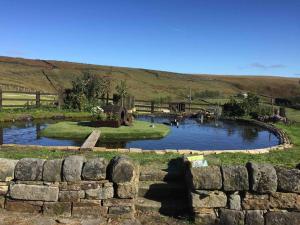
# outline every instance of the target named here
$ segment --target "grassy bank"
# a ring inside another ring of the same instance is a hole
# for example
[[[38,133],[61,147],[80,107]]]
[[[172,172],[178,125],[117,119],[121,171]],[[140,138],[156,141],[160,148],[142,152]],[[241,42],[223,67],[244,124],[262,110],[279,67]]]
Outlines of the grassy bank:
[[[20,121],[25,120],[28,118],[30,118],[34,120],[37,119],[49,119],[61,117],[70,118],[77,118],[90,117],[91,113],[87,112],[69,111],[50,108],[33,108],[31,109],[5,109],[1,111],[0,112],[0,122],[5,122]]]
[[[165,136],[169,133],[170,129],[168,126],[161,124],[155,124],[154,127],[150,127],[151,123],[143,121],[134,121],[132,126],[122,126],[118,128],[114,128],[104,127],[97,128],[88,126],[81,122],[75,122],[65,121],[54,124],[50,125],[45,129],[41,133],[42,136],[54,138],[80,139],[84,139],[94,130],[101,130],[101,140],[111,140],[134,139],[138,139],[161,138]]]

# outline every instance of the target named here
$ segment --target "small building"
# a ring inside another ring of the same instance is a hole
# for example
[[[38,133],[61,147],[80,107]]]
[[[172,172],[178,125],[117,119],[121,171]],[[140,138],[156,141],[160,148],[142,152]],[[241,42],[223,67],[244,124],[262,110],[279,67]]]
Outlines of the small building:
[[[129,125],[131,122],[131,120],[126,108],[118,105],[107,105],[102,107],[104,111],[107,115],[112,116],[114,119],[115,120],[119,121],[119,124],[122,125]]]

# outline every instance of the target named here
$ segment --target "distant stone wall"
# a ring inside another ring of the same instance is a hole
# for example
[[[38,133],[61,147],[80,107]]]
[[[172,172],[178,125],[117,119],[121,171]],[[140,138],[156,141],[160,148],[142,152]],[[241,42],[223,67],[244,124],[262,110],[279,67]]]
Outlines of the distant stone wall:
[[[134,200],[137,195],[138,181],[139,177],[139,166],[126,157],[116,157],[109,162],[103,158],[99,158],[87,159],[82,156],[70,156],[64,159],[49,160],[26,158],[20,160],[0,159],[0,207],[9,211],[13,211],[31,213],[42,213],[49,216],[78,217],[82,217],[133,218],[135,213]]]
[[[218,224],[227,225],[300,225],[300,169],[295,169],[275,168],[271,165],[265,164],[248,163],[244,166],[213,166],[198,168],[191,168],[187,167],[186,178],[191,209],[194,215],[196,224],[205,225],[214,225]]]

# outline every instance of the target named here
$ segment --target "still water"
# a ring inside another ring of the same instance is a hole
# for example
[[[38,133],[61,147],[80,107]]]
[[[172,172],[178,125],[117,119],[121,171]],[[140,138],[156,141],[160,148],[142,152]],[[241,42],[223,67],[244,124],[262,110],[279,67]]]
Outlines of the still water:
[[[178,127],[170,125],[171,131],[168,136],[161,139],[153,140],[131,140],[119,142],[104,142],[100,140],[96,145],[111,148],[139,148],[147,150],[154,149],[182,149],[205,150],[246,149],[250,149],[270,147],[278,144],[279,142],[278,138],[271,132],[255,125],[233,121],[214,121],[202,123],[193,119],[185,119],[179,123]],[[5,143],[38,145],[51,146],[71,146],[69,145],[80,146],[84,140],[54,139],[39,136],[40,131],[45,128],[48,124],[57,122],[55,121],[29,121],[31,122],[13,123],[8,123],[0,124],[0,144]],[[169,123],[170,119],[166,117],[159,117],[141,116],[136,119],[157,123]]]

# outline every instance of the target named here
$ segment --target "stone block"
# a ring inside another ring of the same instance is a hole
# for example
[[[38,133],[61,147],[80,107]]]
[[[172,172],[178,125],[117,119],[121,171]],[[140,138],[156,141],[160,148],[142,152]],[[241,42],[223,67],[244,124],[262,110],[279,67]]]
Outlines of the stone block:
[[[0,209],[4,209],[5,207],[5,197],[4,196],[0,196]]]
[[[46,160],[40,159],[28,158],[24,158],[20,160],[19,160],[15,168],[15,178],[16,180],[27,181],[41,181],[42,179],[43,165],[45,161]]]
[[[216,166],[209,166],[207,167],[195,168],[191,168],[189,172],[187,174],[187,181],[189,185],[192,190],[220,190],[222,187],[222,177],[220,167]]]
[[[15,167],[18,161],[18,160],[5,159],[1,158],[0,159],[0,181],[10,181],[14,179],[14,175]]]
[[[246,193],[246,194],[242,201],[242,205],[243,209],[248,210],[261,210],[270,209],[270,200],[269,195],[263,194],[265,195],[260,195],[248,193]]]
[[[0,186],[0,196],[5,196],[8,192],[8,186]]]
[[[71,182],[80,181],[81,179],[82,168],[85,161],[86,161],[85,157],[76,155],[73,155],[66,158],[65,158],[63,166],[63,179],[66,181]]]
[[[84,180],[93,180],[95,181],[102,180],[106,179],[106,170],[108,165],[108,161],[106,159],[102,158],[95,158],[93,159],[89,159],[84,165],[82,173],[82,176]]]
[[[45,202],[43,206],[43,214],[47,216],[58,216],[67,217],[71,217],[71,202]]]
[[[220,209],[220,225],[243,225],[246,223],[244,222],[245,218],[244,213],[241,211],[225,209]]]
[[[227,203],[227,197],[225,193],[218,191],[197,191],[191,193],[191,206],[194,208],[219,208],[226,207]]]
[[[267,212],[265,216],[265,225],[299,225],[300,219],[300,212],[290,212],[274,211],[270,211],[272,212]]]
[[[275,168],[272,165],[268,164],[258,164],[250,162],[251,163],[247,163],[247,166],[248,170],[251,189],[251,190],[256,192],[260,194],[276,192],[277,188],[277,177]]]
[[[270,205],[272,208],[285,209],[299,209],[300,211],[300,195],[299,195],[296,193],[289,193],[275,192],[277,193],[272,193],[270,196]]]
[[[129,182],[127,183],[121,183],[117,184],[117,186],[116,193],[119,198],[125,198],[123,199],[130,198],[136,198],[138,194],[138,183],[136,182]]]
[[[111,177],[112,182],[115,183],[119,183],[134,182],[138,180],[139,174],[139,167],[135,162],[134,164],[133,160],[126,156],[117,156],[112,159],[110,167]]]
[[[112,206],[134,206],[134,200],[132,199],[123,199],[111,198],[109,199],[103,200],[103,206],[111,207]]]
[[[246,211],[245,220],[245,224],[248,225],[264,225],[264,212],[260,210],[248,210]]]
[[[96,218],[104,216],[108,215],[107,214],[108,208],[100,205],[98,204],[90,203],[86,203],[78,202],[80,203],[75,202],[77,203],[73,203],[72,211],[72,215],[73,217],[82,218]]]
[[[196,210],[198,211],[194,212],[194,220],[195,224],[200,225],[219,225],[219,221],[216,214],[214,209],[208,208],[209,209],[203,208],[200,210]]]
[[[245,191],[249,190],[249,181],[247,168],[244,166],[222,166],[223,183],[223,187],[225,191]]]
[[[26,200],[39,201],[57,201],[58,199],[58,194],[59,190],[58,187],[45,186],[37,185],[14,184],[13,184],[10,187],[10,197],[14,199]]]
[[[113,206],[108,208],[108,215],[106,215],[110,218],[115,218],[130,219],[134,218],[134,214],[135,212],[133,207],[127,206]]]
[[[101,181],[81,181],[80,184],[80,189],[83,190],[94,189],[101,188],[105,186],[106,187],[110,186],[111,188],[113,185],[113,183],[112,183],[107,180],[103,180]]]
[[[229,208],[233,210],[241,210],[241,198],[239,194],[238,193],[238,192],[235,193],[230,195],[228,201],[229,199]]]
[[[79,202],[81,198],[82,199],[85,198],[85,192],[83,191],[59,191],[58,200],[60,202]]]
[[[42,211],[42,206],[43,202],[23,201],[8,200],[10,199],[6,200],[6,204],[5,207],[7,211],[11,211],[25,213],[41,213]]]
[[[63,160],[61,159],[57,159],[53,160],[47,160],[44,164],[43,175],[43,179],[44,181],[53,182],[59,182],[63,179],[61,179],[62,171],[62,166]]]
[[[278,181],[278,189],[279,191],[300,193],[300,170],[298,169],[290,169],[280,168],[276,168],[277,175]]]
[[[100,187],[96,189],[89,189],[85,191],[86,197],[88,199],[97,199],[99,200],[113,198],[114,194],[114,190],[112,186],[107,186],[109,187]]]

